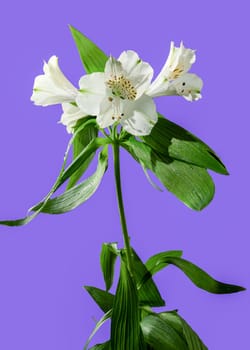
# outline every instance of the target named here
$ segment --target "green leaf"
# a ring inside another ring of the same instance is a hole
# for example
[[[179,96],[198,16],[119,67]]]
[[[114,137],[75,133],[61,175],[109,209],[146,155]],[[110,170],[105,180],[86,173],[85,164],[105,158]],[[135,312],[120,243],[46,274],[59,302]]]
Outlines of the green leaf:
[[[110,347],[110,341],[108,341],[106,342],[101,344],[97,344],[94,346],[89,349],[91,350],[108,350],[112,349]]]
[[[152,275],[164,268],[169,264],[166,262],[166,258],[171,257],[181,257],[183,252],[179,250],[173,250],[171,251],[167,251],[156,254],[149,258],[145,264],[145,265],[148,270]]]
[[[175,257],[169,257],[163,256],[161,260],[160,258],[154,260],[154,257],[150,258],[146,265],[148,268],[150,273],[153,274],[158,271],[159,271],[158,266],[161,265],[164,267],[164,264],[172,264],[182,270],[191,281],[198,287],[211,293],[220,294],[234,293],[245,290],[245,288],[239,286],[228,284],[223,283],[218,281],[214,279],[204,271],[197,266],[190,262],[181,258]],[[156,264],[153,263],[156,262]]]
[[[96,122],[96,118],[92,117],[86,117],[80,120],[79,120],[75,128],[76,136],[73,142],[73,159],[77,158],[77,157],[81,152],[92,140],[96,138],[98,134],[98,130]],[[86,170],[87,169],[95,154],[94,151],[82,164],[76,172],[70,177],[68,185],[67,184],[67,189],[72,188],[77,182]]]
[[[151,131],[150,135],[142,137],[144,138],[142,139],[156,151],[161,153],[166,156],[176,159],[205,168],[210,169],[218,173],[226,175],[228,174],[227,169],[219,158],[211,148],[198,138],[183,128],[168,120],[159,114],[158,121]]]
[[[62,167],[58,177],[55,182],[51,189],[42,202],[44,204],[37,205],[33,207],[28,211],[33,211],[35,207],[39,207],[33,214],[29,215],[24,218],[15,220],[6,220],[0,221],[0,224],[8,226],[21,226],[27,224],[35,218],[43,209],[51,197],[56,191],[65,181],[69,179],[71,175],[75,172],[88,157],[100,147],[105,145],[109,143],[108,139],[101,138],[97,138],[90,142],[90,144],[86,147],[83,150],[73,162],[69,165],[66,170],[65,167],[69,152],[71,146],[75,136],[74,134],[68,145],[66,150]]]
[[[82,62],[86,72],[88,73],[97,72],[103,72],[105,67],[105,64],[108,58],[102,50],[97,47],[94,43],[79,31],[71,25],[70,28],[71,32],[79,53]]]
[[[72,176],[89,157],[92,154],[100,147],[103,146],[111,142],[106,138],[95,138],[87,145],[73,161],[63,173],[58,184],[57,189],[67,180]]]
[[[114,301],[112,314],[111,329],[111,349],[121,349],[126,350],[137,349],[139,350],[144,349],[144,345],[141,343],[142,337],[141,339],[140,320],[139,303],[137,290],[134,282],[129,273],[125,263],[121,260],[120,276]]]
[[[108,161],[108,157],[107,146],[105,147],[99,156],[98,166],[96,172],[88,178],[78,185],[77,185],[66,191],[61,195],[52,199],[48,200],[44,206],[43,202],[31,209],[34,210],[39,210],[41,205],[42,207],[41,212],[51,214],[60,214],[65,213],[74,209],[86,201],[95,193],[99,186],[105,172],[107,168]]]
[[[141,325],[142,330],[146,343],[152,346],[154,350],[189,350],[185,342],[182,338],[176,331],[176,330],[169,325],[156,314],[147,316],[142,320]]]
[[[134,250],[133,251],[133,268],[134,278],[137,286],[138,292],[139,301],[140,305],[146,305],[154,307],[164,306],[165,302],[162,298],[158,289],[152,278],[152,276],[149,272],[148,270]]]
[[[206,170],[197,166],[186,163],[155,152],[150,146],[142,142],[137,141],[133,136],[129,139],[121,144],[139,163],[143,163],[145,167],[155,173],[155,174],[165,187],[187,206],[195,210],[201,210],[210,203],[214,195],[214,185],[212,180]]]
[[[90,286],[84,286],[84,287],[94,300],[101,309],[105,313],[112,309],[114,300],[114,295],[108,292],[98,288]]]
[[[190,327],[186,321],[177,314],[178,313],[173,311],[171,312],[164,312],[159,314],[159,317],[176,330],[185,340],[188,346],[188,350],[208,350],[206,346],[203,343],[195,331]]]
[[[118,255],[119,255],[119,251],[117,247],[117,243],[103,243],[100,258],[101,268],[102,270],[107,292],[111,287],[113,282],[114,272],[115,263]]]
[[[105,314],[104,315],[97,323],[93,331],[85,344],[84,349],[85,350],[87,350],[87,348],[92,339],[96,333],[108,319],[110,319],[112,314],[112,310],[109,311]]]
[[[58,187],[61,180],[63,174],[65,170],[65,166],[67,161],[70,149],[74,139],[74,135],[70,140],[67,146],[63,161],[63,162],[59,175],[51,189],[44,199],[43,204],[39,209],[32,214],[25,217],[25,218],[14,220],[8,220],[0,221],[1,226],[2,225],[11,226],[20,226],[28,224],[30,222],[40,213],[47,202],[56,190]]]

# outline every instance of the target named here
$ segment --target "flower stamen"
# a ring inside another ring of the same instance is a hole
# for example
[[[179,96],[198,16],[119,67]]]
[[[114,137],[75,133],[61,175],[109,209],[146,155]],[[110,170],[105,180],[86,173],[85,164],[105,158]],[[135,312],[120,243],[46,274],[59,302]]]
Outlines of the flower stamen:
[[[126,78],[122,75],[116,76],[118,75],[114,75],[106,82],[107,86],[112,90],[113,95],[122,99],[135,100],[137,95],[137,94],[136,90],[132,84],[129,79]]]

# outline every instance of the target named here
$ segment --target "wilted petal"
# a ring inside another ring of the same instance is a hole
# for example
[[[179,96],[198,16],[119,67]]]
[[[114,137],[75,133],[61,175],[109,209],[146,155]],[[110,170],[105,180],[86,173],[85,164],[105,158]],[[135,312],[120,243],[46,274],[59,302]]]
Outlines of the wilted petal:
[[[65,102],[73,102],[78,91],[64,75],[60,69],[58,63],[58,59],[56,56],[52,56],[47,63],[45,62],[43,67],[44,75],[40,75],[36,77],[34,82],[33,93],[30,99],[37,105],[46,106],[55,104],[59,104]]]

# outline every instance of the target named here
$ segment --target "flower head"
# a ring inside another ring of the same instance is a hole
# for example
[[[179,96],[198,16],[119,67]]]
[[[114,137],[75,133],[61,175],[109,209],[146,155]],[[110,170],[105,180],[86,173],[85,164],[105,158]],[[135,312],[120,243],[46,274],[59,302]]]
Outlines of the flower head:
[[[71,83],[64,75],[61,70],[58,64],[58,59],[56,56],[52,56],[49,60],[48,63],[44,62],[43,70],[44,74],[36,77],[34,82],[33,93],[30,99],[37,105],[46,106],[66,102],[74,102],[77,94],[77,90]]]
[[[187,73],[196,59],[195,51],[191,49],[185,48],[181,41],[180,47],[175,47],[173,42],[171,42],[169,55],[162,69],[159,74],[151,85],[147,92],[149,96],[153,97],[165,95],[181,95],[186,99],[190,101],[194,100],[198,100],[201,96],[202,81],[199,77],[194,74]]]
[[[146,135],[150,133],[153,126],[157,120],[157,115],[155,105],[152,98],[144,94],[149,87],[153,74],[153,68],[147,63],[142,61],[135,51],[124,51],[117,60],[111,56],[106,63],[104,73],[93,73],[82,77],[79,82],[80,90],[76,100],[77,105],[84,113],[97,116],[97,122],[101,128],[105,128],[117,122],[121,124],[125,130],[134,135]]]

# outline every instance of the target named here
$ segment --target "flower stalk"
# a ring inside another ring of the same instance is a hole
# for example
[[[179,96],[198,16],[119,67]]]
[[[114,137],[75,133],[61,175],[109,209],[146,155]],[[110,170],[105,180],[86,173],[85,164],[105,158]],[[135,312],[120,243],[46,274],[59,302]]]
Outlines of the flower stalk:
[[[128,232],[126,220],[124,207],[123,200],[121,184],[120,167],[120,154],[119,143],[115,141],[112,146],[113,146],[114,167],[115,177],[116,188],[117,198],[119,210],[120,220],[121,224],[124,243],[125,247],[128,266],[129,271],[131,275],[132,278],[133,276],[133,271],[132,254],[132,250],[130,244],[130,238]]]

